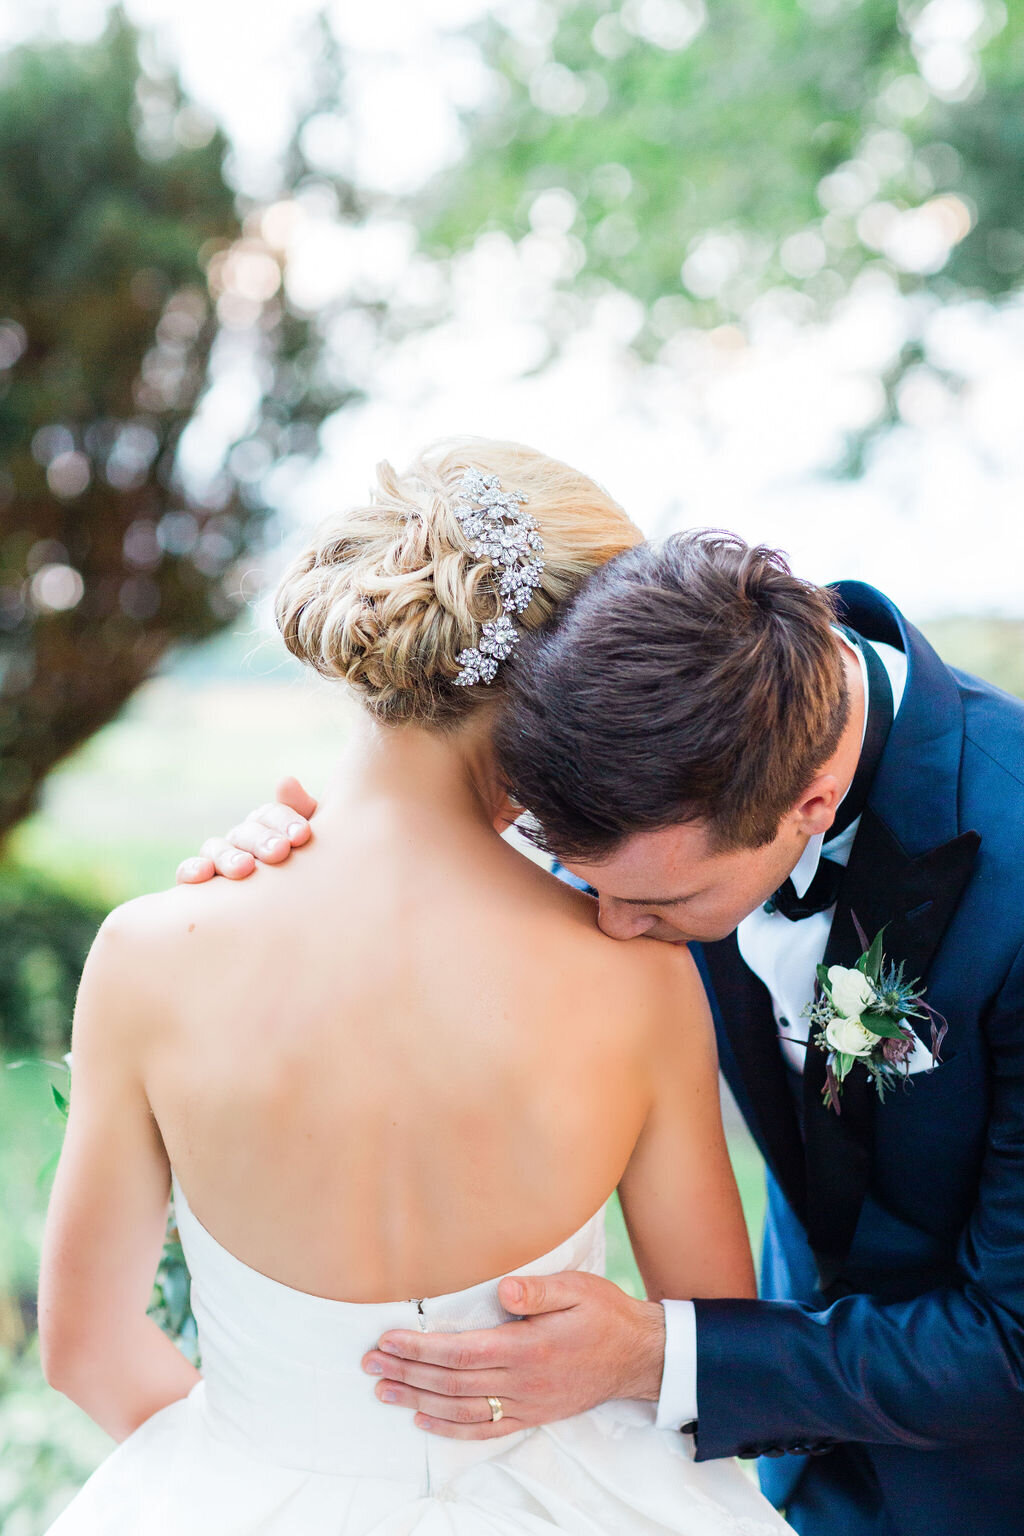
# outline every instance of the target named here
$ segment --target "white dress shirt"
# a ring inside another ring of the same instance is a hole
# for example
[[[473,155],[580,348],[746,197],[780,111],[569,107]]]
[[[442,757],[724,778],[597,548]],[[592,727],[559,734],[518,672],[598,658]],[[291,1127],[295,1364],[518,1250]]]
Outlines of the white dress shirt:
[[[767,912],[761,906],[739,923],[736,934],[741,957],[769,991],[783,1055],[788,1065],[802,1073],[810,1025],[803,1012],[813,995],[817,964],[823,961],[835,906],[792,922],[779,911]],[[672,1300],[663,1302],[666,1330],[664,1367],[656,1422],[659,1428],[676,1429],[697,1418],[697,1354],[695,1309],[692,1301]],[[892,686],[894,715],[899,710],[906,684],[907,660],[903,652],[884,643],[872,642]],[[790,876],[797,895],[803,897],[816,874],[827,834],[811,837]],[[848,863],[860,818],[827,843],[827,858],[843,866]],[[913,1072],[931,1065],[931,1054],[920,1039],[908,1067]],[[858,650],[865,701],[864,730],[867,722],[868,676],[864,657]]]

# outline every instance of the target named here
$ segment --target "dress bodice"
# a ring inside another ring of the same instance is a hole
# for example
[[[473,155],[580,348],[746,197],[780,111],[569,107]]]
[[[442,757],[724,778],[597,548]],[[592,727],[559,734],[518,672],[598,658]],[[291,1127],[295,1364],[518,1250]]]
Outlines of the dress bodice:
[[[194,1215],[175,1176],[173,1183],[178,1229],[192,1278],[192,1301],[199,1331],[202,1377],[186,1395],[155,1411],[106,1458],[50,1528],[47,1536],[559,1536],[793,1536],[734,1462],[695,1462],[692,1437],[656,1428],[653,1402],[610,1401],[569,1418],[476,1441],[435,1436],[417,1428],[410,1409],[382,1404],[360,1363],[363,1356],[389,1327],[456,1332],[514,1322],[497,1302],[497,1278],[451,1294],[415,1300],[367,1304],[342,1302],[298,1291],[248,1266],[220,1244]],[[600,1272],[605,1254],[602,1211],[553,1251],[511,1273]]]
[[[500,1276],[451,1294],[405,1301],[351,1303],[316,1296],[285,1285],[248,1266],[219,1243],[194,1215],[175,1174],[173,1189],[178,1230],[192,1280],[192,1307],[197,1322],[204,1384],[203,1405],[208,1433],[259,1454],[278,1465],[318,1472],[407,1479],[417,1483],[441,1461],[446,1475],[509,1444],[510,1436],[499,1441],[461,1442],[429,1436],[415,1426],[411,1411],[382,1404],[374,1395],[374,1380],[362,1371],[360,1360],[386,1330],[396,1328],[435,1332],[462,1332],[512,1321],[496,1295]],[[569,1270],[603,1273],[605,1252],[603,1209],[552,1251],[510,1273],[549,1274]]]

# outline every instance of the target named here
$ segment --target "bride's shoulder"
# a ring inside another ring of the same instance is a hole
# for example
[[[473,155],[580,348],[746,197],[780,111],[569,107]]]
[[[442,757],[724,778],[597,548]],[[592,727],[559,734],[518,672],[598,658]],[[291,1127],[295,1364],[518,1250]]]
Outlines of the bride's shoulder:
[[[662,1005],[671,1011],[691,997],[701,1000],[705,996],[694,958],[687,946],[640,937],[624,940],[609,937],[598,926],[598,903],[594,897],[537,866],[532,873],[537,882],[531,896],[528,920],[553,941],[566,959],[574,955],[577,963],[600,987],[617,980],[637,998],[656,1008]]]
[[[706,993],[693,955],[686,945],[642,936],[625,942],[610,941],[617,944],[617,954],[623,965],[628,965],[631,982],[644,1005],[645,1015],[654,1031],[663,1028],[676,1029],[681,1022],[702,1018],[707,1008]]]
[[[187,931],[189,922],[195,921],[203,905],[202,895],[206,890],[205,886],[178,885],[167,889],[141,895],[127,900],[110,911],[98,931],[97,940],[110,945],[166,942]]]
[[[174,976],[183,972],[180,955],[175,953],[175,929],[187,928],[187,919],[173,914],[185,904],[166,899],[173,893],[135,898],[113,909],[101,924],[86,959],[78,988],[71,1044],[77,1059],[95,1050],[128,1059],[165,1028],[171,1015],[168,1005],[174,995]]]
[[[203,899],[204,887],[177,886],[169,889],[132,898],[114,908],[103,921],[93,942],[87,962],[87,970],[99,980],[158,994],[180,967],[183,952],[192,937],[202,931],[204,910],[211,904]]]

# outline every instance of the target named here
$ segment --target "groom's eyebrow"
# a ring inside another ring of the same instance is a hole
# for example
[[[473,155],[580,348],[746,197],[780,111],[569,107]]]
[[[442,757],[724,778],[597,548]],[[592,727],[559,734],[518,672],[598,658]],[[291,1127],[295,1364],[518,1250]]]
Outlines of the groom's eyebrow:
[[[615,898],[623,904],[643,906],[669,906],[683,903],[691,899],[693,892],[685,895],[681,895],[667,898],[663,897],[651,898]]]

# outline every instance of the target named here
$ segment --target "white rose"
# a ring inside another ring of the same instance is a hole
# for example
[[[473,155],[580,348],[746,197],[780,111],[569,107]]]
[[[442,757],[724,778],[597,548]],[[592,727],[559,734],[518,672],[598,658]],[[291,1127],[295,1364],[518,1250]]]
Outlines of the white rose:
[[[825,1031],[826,1040],[831,1048],[838,1053],[858,1057],[868,1056],[878,1042],[878,1037],[869,1032],[858,1020],[840,1017],[831,1020]]]
[[[875,1003],[875,993],[867,977],[857,970],[833,964],[828,970],[828,981],[832,1002],[840,1014],[847,1020],[858,1020],[863,1011]]]

